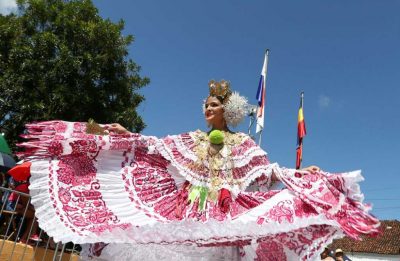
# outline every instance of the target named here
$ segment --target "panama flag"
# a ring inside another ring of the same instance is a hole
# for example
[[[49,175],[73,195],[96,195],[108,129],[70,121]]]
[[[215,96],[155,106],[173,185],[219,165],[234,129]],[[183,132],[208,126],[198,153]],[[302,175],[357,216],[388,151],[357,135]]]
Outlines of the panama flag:
[[[262,131],[264,127],[264,115],[265,105],[266,85],[267,69],[268,63],[268,59],[269,51],[267,48],[265,55],[263,67],[261,73],[258,89],[257,93],[256,98],[258,102],[257,119],[256,129],[256,133],[258,133]]]

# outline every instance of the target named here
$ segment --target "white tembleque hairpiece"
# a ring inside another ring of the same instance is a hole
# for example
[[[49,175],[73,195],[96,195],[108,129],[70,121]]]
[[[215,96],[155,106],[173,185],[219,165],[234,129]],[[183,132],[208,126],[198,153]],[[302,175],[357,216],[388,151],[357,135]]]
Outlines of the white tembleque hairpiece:
[[[231,96],[229,97],[227,102],[224,106],[224,117],[228,125],[235,127],[242,122],[246,115],[247,115],[248,111],[249,108],[247,99],[243,96],[242,96],[237,92],[233,92]]]

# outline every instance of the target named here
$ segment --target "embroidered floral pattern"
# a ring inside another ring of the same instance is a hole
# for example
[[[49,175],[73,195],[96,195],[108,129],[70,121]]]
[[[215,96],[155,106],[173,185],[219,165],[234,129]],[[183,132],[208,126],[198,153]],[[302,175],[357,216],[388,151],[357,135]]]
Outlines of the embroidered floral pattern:
[[[100,190],[101,187],[96,178],[96,170],[94,163],[98,154],[105,142],[98,136],[99,140],[94,140],[95,136],[91,135],[86,135],[84,139],[75,140],[69,143],[71,153],[67,155],[62,155],[64,150],[61,140],[62,135],[58,135],[57,139],[50,143],[49,151],[54,156],[58,156],[58,162],[56,166],[49,168],[49,176],[56,176],[56,185],[59,189],[55,190],[52,182],[49,190],[53,204],[61,221],[72,231],[82,235],[86,231],[98,233],[115,228],[127,229],[131,225],[122,223],[117,218],[107,207],[103,199]],[[72,129],[75,137],[84,135],[84,124],[75,123]],[[56,132],[67,131],[67,124],[56,124]],[[62,207],[58,207],[57,200],[61,203]]]
[[[318,255],[324,245],[328,240],[335,232],[332,228],[330,228],[326,225],[311,225],[311,226],[294,230],[289,233],[283,233],[277,234],[273,236],[266,237],[260,240],[257,249],[257,254],[261,253],[261,257],[263,257],[269,253],[274,252],[278,249],[278,252],[284,252],[284,249],[286,249],[293,252],[297,255],[299,260],[308,260]],[[273,241],[272,245],[269,244]],[[259,254],[257,258],[260,258]]]
[[[63,152],[63,147],[61,142],[56,140],[55,140],[51,142],[48,148],[49,153],[55,156],[60,156]]]
[[[83,185],[87,185],[91,183],[96,174],[96,170],[93,165],[91,159],[84,155],[77,157],[73,155],[67,155],[61,157],[59,163],[57,173],[57,177],[58,181],[68,185],[76,186]]]
[[[283,246],[273,241],[265,242],[267,241],[263,241],[259,243],[259,244],[256,251],[257,256],[256,261],[285,261],[287,260],[286,255],[284,252]]]
[[[292,223],[294,214],[292,208],[293,202],[289,200],[283,200],[285,201],[281,201],[276,205],[265,215],[269,220],[276,221],[279,223],[287,222]]]
[[[25,156],[32,160],[45,159],[36,164],[35,160],[32,165],[36,172],[32,177],[33,204],[44,204],[48,210],[39,205],[37,212],[41,226],[60,238],[70,238],[48,223],[48,218],[60,225],[63,233],[72,231],[73,236],[83,242],[114,238],[116,232],[125,237],[123,242],[142,242],[146,244],[154,242],[212,246],[222,246],[239,245],[244,247],[240,255],[245,256],[247,245],[257,240],[255,250],[258,260],[286,260],[288,256],[296,256],[300,260],[308,260],[316,257],[323,246],[342,231],[355,238],[364,233],[369,234],[377,232],[379,222],[367,212],[368,206],[362,203],[360,194],[355,185],[360,179],[359,174],[343,175],[324,173],[294,175],[299,171],[284,169],[269,163],[265,153],[244,134],[232,134],[232,139],[227,139],[228,149],[220,150],[223,159],[229,155],[230,161],[210,163],[203,150],[208,146],[206,134],[199,131],[160,139],[133,134],[125,135],[98,136],[85,133],[85,123],[67,123],[58,121],[27,125],[29,133],[25,136],[33,140],[22,145],[28,148]],[[226,192],[217,200],[207,200],[203,209],[199,211],[199,198],[188,203],[189,192],[193,186],[218,187]],[[251,182],[268,187],[272,170],[289,190],[262,192],[245,192]],[[127,215],[115,205],[111,211],[109,202],[124,202],[124,209],[133,208],[140,217],[140,226],[134,218],[130,223],[124,223],[119,219]],[[112,156],[112,166],[104,165],[104,154]],[[123,182],[118,185],[104,183],[111,175],[113,181]],[[191,236],[185,224],[198,229]],[[217,170],[219,180],[211,175],[211,169]],[[152,227],[162,228],[152,235]],[[48,189],[48,195],[42,196],[43,188]],[[107,185],[118,190],[108,190]],[[177,188],[178,181],[184,184]]]
[[[317,213],[312,206],[306,203],[299,198],[295,198],[294,201],[294,206],[295,216],[301,218],[305,217],[306,218],[312,215],[317,215]]]

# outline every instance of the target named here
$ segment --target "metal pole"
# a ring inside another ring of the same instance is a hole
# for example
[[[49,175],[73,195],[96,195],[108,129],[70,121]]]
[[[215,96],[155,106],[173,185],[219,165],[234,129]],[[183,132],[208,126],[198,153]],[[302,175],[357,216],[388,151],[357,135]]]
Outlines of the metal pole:
[[[250,121],[248,129],[248,135],[251,136],[251,128],[253,124],[253,118],[252,114],[248,115],[250,116]]]
[[[253,139],[255,139],[255,137],[251,134],[252,130],[252,128],[256,120],[255,119],[255,115],[257,111],[257,106],[255,105],[249,105],[249,111],[248,115],[250,118],[250,120],[248,130],[248,135]]]

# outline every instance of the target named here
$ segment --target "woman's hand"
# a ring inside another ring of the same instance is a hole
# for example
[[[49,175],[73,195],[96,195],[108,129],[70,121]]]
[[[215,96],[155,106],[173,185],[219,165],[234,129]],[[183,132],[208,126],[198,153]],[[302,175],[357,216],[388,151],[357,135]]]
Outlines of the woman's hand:
[[[110,124],[104,125],[104,127],[107,131],[111,133],[122,134],[128,134],[130,133],[126,128],[122,126],[118,123],[114,123]]]
[[[320,171],[320,168],[318,166],[312,165],[301,169],[301,171],[307,171],[311,173],[312,174],[313,174]]]

